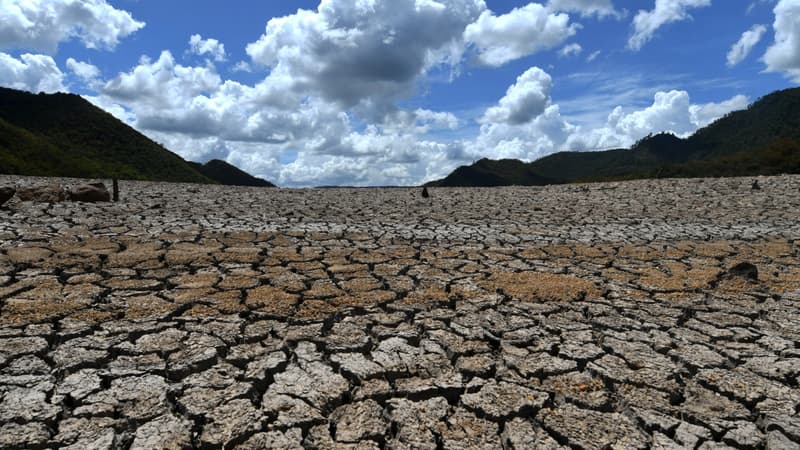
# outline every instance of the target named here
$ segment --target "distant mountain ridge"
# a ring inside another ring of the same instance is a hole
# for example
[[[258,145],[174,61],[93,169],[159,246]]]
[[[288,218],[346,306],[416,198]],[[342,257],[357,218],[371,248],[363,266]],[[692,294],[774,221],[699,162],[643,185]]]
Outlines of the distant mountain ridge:
[[[536,185],[643,178],[674,177],[698,177],[772,175],[783,173],[800,173],[800,87],[771,93],[755,102],[746,109],[730,113],[684,139],[665,133],[648,136],[629,149],[583,152],[559,152],[529,163],[513,160],[497,160],[482,159],[471,165],[459,167],[445,178],[428,183],[425,186],[481,186]]]
[[[275,187],[275,185],[263,179],[255,177],[222,160],[217,159],[213,159],[204,164],[192,162],[190,164],[198,171],[205,176],[225,185],[238,186],[265,187]]]
[[[60,93],[54,94],[36,94],[0,87],[0,173],[20,175],[89,178],[111,178],[180,182],[258,185],[272,185],[221,161],[202,165],[189,162],[77,95]]]

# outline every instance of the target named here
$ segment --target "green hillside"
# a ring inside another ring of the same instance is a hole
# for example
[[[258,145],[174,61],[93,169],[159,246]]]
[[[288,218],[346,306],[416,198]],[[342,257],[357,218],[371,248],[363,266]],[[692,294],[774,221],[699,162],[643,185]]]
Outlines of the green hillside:
[[[785,173],[800,173],[797,163],[800,138],[800,87],[775,92],[760,99],[744,110],[732,112],[684,140],[667,133],[650,136],[636,143],[632,148],[589,152],[559,152],[529,163],[512,160],[493,161],[484,158],[471,166],[462,166],[443,179],[427,184],[431,186],[470,186],[537,185],[561,183],[659,177],[693,177],[738,176]]]
[[[0,87],[0,173],[39,176],[55,176],[89,178],[114,178],[178,182],[223,183],[230,177],[245,179],[243,171],[223,168],[206,173],[79,96],[71,94],[36,94]],[[215,173],[223,173],[222,179],[216,179]]]
[[[757,149],[768,145],[777,140],[784,138],[800,141],[800,88],[794,88],[774,92],[760,99],[744,110],[731,113],[695,133],[688,140],[690,152],[686,160],[730,155],[741,151]]]
[[[727,155],[704,159],[695,159],[687,162],[662,166],[655,170],[637,172],[622,178],[668,178],[691,177],[721,177],[755,175],[775,175],[791,173],[795,174],[800,173],[800,141],[787,138],[781,138],[754,150],[747,150]]]

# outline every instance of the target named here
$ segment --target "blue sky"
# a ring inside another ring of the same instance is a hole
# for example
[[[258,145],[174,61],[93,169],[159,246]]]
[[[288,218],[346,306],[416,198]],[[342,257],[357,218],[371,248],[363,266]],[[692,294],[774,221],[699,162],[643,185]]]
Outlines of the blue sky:
[[[796,86],[800,79],[800,0],[542,0],[538,2],[478,0],[350,0],[246,2],[121,0],[0,0],[0,85],[38,92],[68,91],[79,94],[186,158],[200,162],[217,157],[284,186],[345,185],[412,185],[443,176],[456,167],[484,157],[532,160],[557,151],[626,147],[647,134],[664,131],[684,135],[775,90]]]

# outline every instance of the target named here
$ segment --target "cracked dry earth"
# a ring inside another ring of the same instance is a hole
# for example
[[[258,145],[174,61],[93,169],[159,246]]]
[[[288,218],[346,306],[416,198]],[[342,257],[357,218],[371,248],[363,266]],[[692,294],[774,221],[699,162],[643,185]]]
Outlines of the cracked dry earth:
[[[751,179],[645,181],[537,188],[435,189],[426,201],[416,189],[279,190],[130,182],[122,182],[122,202],[115,204],[33,204],[14,200],[0,210],[0,448],[147,449],[155,448],[486,449],[647,449],[797,449],[800,439],[800,177],[760,178],[761,190],[750,190]],[[0,185],[44,184],[48,180],[0,177]]]

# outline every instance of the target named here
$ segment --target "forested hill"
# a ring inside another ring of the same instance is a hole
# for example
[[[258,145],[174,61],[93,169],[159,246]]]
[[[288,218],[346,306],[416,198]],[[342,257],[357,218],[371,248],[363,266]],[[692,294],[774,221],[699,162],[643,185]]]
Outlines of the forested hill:
[[[204,164],[196,163],[191,163],[195,169],[204,175],[215,180],[220,183],[225,185],[263,187],[275,187],[275,185],[263,179],[255,177],[222,160],[213,159]]]
[[[73,94],[36,94],[0,87],[0,173],[21,175],[93,178],[111,178],[181,182],[224,183],[232,171],[215,163],[208,171],[200,169],[81,97]],[[223,179],[215,179],[214,173],[224,173]]]

